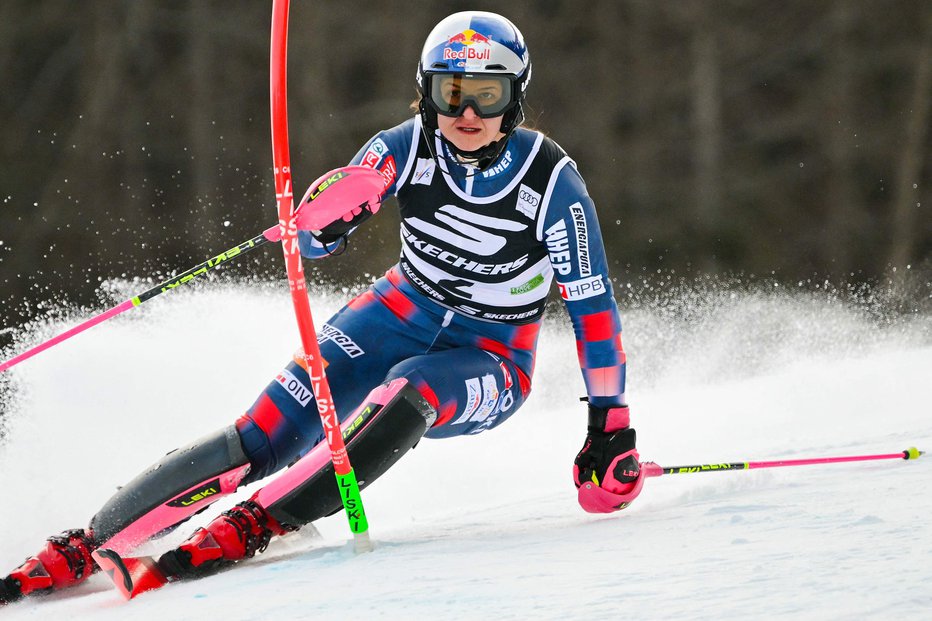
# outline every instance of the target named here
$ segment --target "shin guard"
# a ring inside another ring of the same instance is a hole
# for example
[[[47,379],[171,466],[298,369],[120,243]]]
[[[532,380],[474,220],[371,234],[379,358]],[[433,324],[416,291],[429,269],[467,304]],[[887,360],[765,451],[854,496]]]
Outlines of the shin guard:
[[[419,441],[436,419],[437,412],[406,379],[396,379],[373,390],[359,408],[341,426],[345,444],[360,487],[364,488],[381,475]],[[253,498],[283,527],[294,528],[334,513],[342,507],[342,499],[338,489],[327,443],[323,441],[277,478],[257,492]]]
[[[120,489],[91,520],[90,527],[96,541],[121,554],[125,554],[148,539],[169,530],[204,509],[221,497],[234,492],[250,469],[249,461],[241,446],[239,436],[234,426],[230,426],[207,436],[185,447],[173,451]]]

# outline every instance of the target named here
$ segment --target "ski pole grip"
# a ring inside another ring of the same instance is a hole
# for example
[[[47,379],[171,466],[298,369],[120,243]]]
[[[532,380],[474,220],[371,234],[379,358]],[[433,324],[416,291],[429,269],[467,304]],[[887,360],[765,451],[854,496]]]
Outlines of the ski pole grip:
[[[903,460],[911,460],[918,459],[923,453],[923,451],[919,451],[916,447],[911,447],[904,451],[903,452]]]

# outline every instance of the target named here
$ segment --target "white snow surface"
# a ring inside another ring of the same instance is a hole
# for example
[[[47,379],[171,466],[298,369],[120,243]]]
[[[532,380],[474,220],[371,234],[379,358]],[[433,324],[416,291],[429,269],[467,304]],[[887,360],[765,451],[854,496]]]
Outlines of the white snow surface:
[[[283,619],[932,619],[932,458],[669,476],[651,479],[630,509],[609,516],[587,515],[577,506],[570,467],[585,434],[584,390],[566,317],[553,312],[541,337],[534,391],[525,406],[502,427],[475,437],[423,442],[363,495],[376,550],[356,556],[342,513],[272,543],[267,552],[215,577],[167,586],[126,603],[99,573],[77,589],[0,608],[1,619],[221,619],[225,621]],[[685,293],[668,304],[621,308],[629,367],[628,394],[642,458],[664,465],[886,453],[932,446],[932,317],[886,320],[864,306],[813,293],[718,294],[699,299]],[[166,452],[234,420],[290,357],[298,341],[290,301],[280,285],[205,285],[166,295],[31,359],[10,371],[6,436],[0,446],[2,492],[0,570],[11,570],[53,533],[83,525],[111,492]],[[195,528],[253,491],[244,489],[143,550],[154,554],[178,543]],[[77,323],[87,312],[22,331],[15,351]],[[311,296],[318,325],[349,296],[345,291]]]

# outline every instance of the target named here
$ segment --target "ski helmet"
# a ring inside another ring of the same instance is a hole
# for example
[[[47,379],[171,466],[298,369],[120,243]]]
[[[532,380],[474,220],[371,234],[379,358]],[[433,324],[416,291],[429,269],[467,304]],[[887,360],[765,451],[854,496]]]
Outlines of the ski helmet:
[[[420,97],[419,110],[425,128],[430,136],[438,130],[437,115],[457,117],[470,105],[481,118],[502,116],[501,133],[505,134],[505,138],[472,152],[464,152],[441,136],[445,144],[455,153],[489,165],[497,158],[515,129],[524,119],[523,104],[531,73],[531,62],[522,34],[511,21],[496,13],[477,11],[467,11],[450,15],[437,24],[427,38],[421,54],[417,75],[417,86]],[[480,79],[487,85],[491,79],[495,85],[492,93],[482,92],[474,96],[462,96],[460,86],[472,79]]]

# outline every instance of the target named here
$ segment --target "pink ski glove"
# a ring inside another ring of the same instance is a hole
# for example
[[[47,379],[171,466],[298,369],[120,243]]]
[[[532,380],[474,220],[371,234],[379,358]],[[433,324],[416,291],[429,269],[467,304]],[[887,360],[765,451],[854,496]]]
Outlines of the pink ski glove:
[[[639,456],[635,448],[636,440],[635,430],[629,426],[629,412],[627,406],[600,408],[589,405],[589,419],[588,434],[583,447],[576,456],[574,463],[574,482],[578,490],[578,501],[584,510],[591,513],[608,513],[624,509],[639,495],[643,484],[639,463]]]

